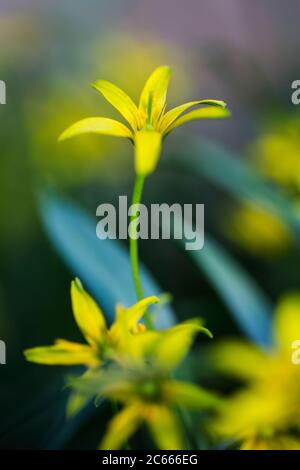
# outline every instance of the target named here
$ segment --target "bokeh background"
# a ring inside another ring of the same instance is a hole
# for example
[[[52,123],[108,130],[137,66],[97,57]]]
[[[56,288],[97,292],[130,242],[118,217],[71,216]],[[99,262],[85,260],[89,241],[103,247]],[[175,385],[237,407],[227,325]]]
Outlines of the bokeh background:
[[[117,202],[119,195],[130,194],[133,181],[132,147],[125,142],[103,137],[83,137],[58,145],[57,137],[65,127],[78,119],[93,115],[118,116],[90,86],[95,79],[104,78],[116,83],[136,99],[146,78],[156,66],[167,63],[174,69],[168,100],[169,106],[200,98],[224,99],[232,111],[230,120],[192,123],[167,140],[157,171],[146,182],[144,199],[146,203],[159,202],[205,203],[206,248],[200,253],[187,252],[173,240],[141,242],[141,259],[160,290],[171,294],[172,302],[166,310],[166,315],[174,314],[179,319],[200,315],[214,333],[216,341],[231,336],[247,338],[261,345],[267,344],[273,308],[282,294],[300,289],[299,253],[300,163],[300,110],[291,101],[291,82],[300,77],[299,0],[284,2],[277,0],[186,0],[43,0],[0,0],[0,78],[7,83],[7,104],[0,106],[0,337],[7,344],[7,365],[0,367],[0,448],[95,448],[110,412],[105,406],[97,410],[90,408],[67,424],[63,414],[68,391],[63,389],[66,370],[36,366],[25,362],[22,352],[24,348],[51,343],[55,337],[78,339],[78,333],[72,319],[69,294],[70,279],[78,274],[110,316],[115,300],[129,302],[132,296],[130,274],[126,266],[126,242],[107,248],[91,236],[96,225],[95,208],[102,202]],[[194,366],[195,371],[206,384],[222,389],[225,385],[211,376],[204,352],[205,340],[201,339]]]

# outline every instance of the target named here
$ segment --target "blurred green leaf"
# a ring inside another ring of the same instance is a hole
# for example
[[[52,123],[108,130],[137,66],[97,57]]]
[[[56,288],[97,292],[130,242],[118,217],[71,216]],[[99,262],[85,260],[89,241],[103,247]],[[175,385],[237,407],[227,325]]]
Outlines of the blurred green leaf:
[[[135,292],[131,274],[128,251],[116,240],[107,239],[103,240],[98,239],[96,235],[96,227],[97,221],[92,219],[86,212],[73,203],[52,192],[42,192],[39,196],[39,206],[41,218],[50,239],[60,255],[72,271],[74,276],[78,276],[86,287],[96,299],[111,321],[114,316],[115,304],[121,303],[128,307],[136,302]],[[145,268],[141,265],[141,274],[145,295],[159,295],[162,291]],[[156,318],[156,324],[158,328],[165,328],[174,323],[175,318],[170,305],[163,305]]]
[[[199,251],[193,250],[186,251],[192,257],[196,264],[206,276],[220,296],[240,327],[249,338],[264,347],[269,346],[271,341],[271,318],[272,306],[260,288],[244,269],[218,243],[206,235],[203,249]]]

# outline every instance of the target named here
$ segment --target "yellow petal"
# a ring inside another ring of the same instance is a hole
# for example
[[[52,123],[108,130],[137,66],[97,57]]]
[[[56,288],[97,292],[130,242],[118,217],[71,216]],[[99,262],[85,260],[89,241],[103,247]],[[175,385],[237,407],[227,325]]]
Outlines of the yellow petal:
[[[291,357],[292,351],[292,343],[296,340],[300,339],[300,293],[295,293],[284,296],[278,305],[275,311],[274,330],[275,340],[281,350]]]
[[[143,316],[149,306],[160,301],[156,296],[151,296],[146,298],[145,298],[140,301],[132,306],[133,307],[126,308],[120,305],[117,306],[116,311],[116,319],[109,331],[110,337],[114,345],[118,345],[118,349],[123,350],[126,352],[126,348],[131,346],[130,344],[133,334],[138,334],[136,331],[136,326],[138,322]]]
[[[170,78],[171,74],[171,69],[167,66],[160,66],[152,73],[146,82],[141,94],[139,104],[139,109],[141,117],[144,118],[145,122],[147,116],[149,104],[149,100],[152,99],[152,109],[151,124],[155,123],[157,119],[161,114],[165,106],[167,91]]]
[[[142,419],[141,415],[142,411],[142,405],[134,403],[134,404],[128,406],[115,416],[111,421],[100,445],[100,450],[117,450],[121,448],[124,444],[131,436],[137,429],[141,423]]]
[[[165,406],[159,405],[148,405],[144,412],[146,420],[153,438],[159,450],[182,450],[185,448],[181,431],[181,428],[175,413]]]
[[[108,118],[96,117],[91,117],[79,121],[67,128],[59,137],[59,142],[82,134],[86,134],[93,133],[97,134],[128,138],[132,140],[133,136],[131,130],[123,124],[117,121]]]
[[[143,130],[136,133],[134,141],[135,147],[135,170],[138,175],[146,175],[154,171],[161,152],[161,140],[162,136],[159,132],[148,130]]]
[[[284,436],[280,436],[276,439],[274,439],[274,443],[275,445],[270,446],[270,450],[300,450],[300,439],[292,436],[286,435],[282,435]]]
[[[114,360],[123,366],[129,368],[133,366],[138,367],[145,365],[148,361],[155,353],[157,344],[158,344],[162,332],[150,330],[145,331],[137,334],[122,335],[122,337],[118,344],[118,348],[115,352]]]
[[[169,133],[178,127],[186,123],[194,120],[209,119],[221,119],[229,117],[231,115],[229,109],[218,106],[208,106],[210,107],[205,107],[194,110],[180,117],[168,127],[167,133]]]
[[[224,437],[244,438],[248,436],[260,434],[268,430],[285,429],[295,423],[298,415],[296,402],[294,398],[290,396],[290,388],[285,387],[281,388],[281,374],[285,374],[284,367],[280,373],[268,381],[268,369],[266,372],[266,382],[260,381],[256,384],[240,389],[226,399],[220,408],[217,416],[212,423],[214,431]],[[279,388],[277,386],[276,382],[278,382]]]
[[[248,438],[241,444],[240,450],[270,450],[268,442],[265,439],[257,437],[258,436],[252,437],[252,436]]]
[[[91,296],[84,290],[79,280],[77,279],[71,283],[71,296],[74,316],[77,324],[87,341],[94,347],[98,348],[105,339],[105,335],[107,330],[105,320],[103,314],[98,306]]]
[[[240,450],[300,450],[300,440],[291,436],[287,435],[280,435],[268,439],[261,437],[256,436],[246,439],[240,448]]]
[[[157,344],[157,349],[153,358],[154,364],[158,367],[171,371],[174,370],[187,354],[197,333],[203,332],[211,336],[211,333],[203,327],[199,319],[192,320],[189,320],[173,327],[166,331]]]
[[[189,102],[181,105],[172,109],[165,114],[160,122],[159,129],[163,134],[166,134],[170,125],[184,112],[190,108],[197,105],[206,104],[216,106],[223,108],[227,107],[226,106],[226,102],[220,100],[204,99],[205,100],[193,101]]]
[[[36,363],[50,365],[79,365],[94,366],[100,364],[100,360],[92,349],[88,346],[62,340],[57,340],[55,344],[51,346],[38,347],[25,350],[24,353],[26,360]]]
[[[115,85],[107,81],[103,80],[97,80],[92,86],[101,93],[112,106],[114,106],[127,121],[131,126],[133,130],[138,130],[140,123],[138,109],[134,102],[132,100],[125,92]]]
[[[136,326],[137,322],[141,319],[150,305],[154,304],[159,302],[159,298],[155,296],[150,296],[141,300],[129,308],[125,308],[121,306],[117,306],[116,319],[116,323],[119,322],[122,324],[126,324],[128,330],[132,330]]]
[[[219,406],[222,402],[218,396],[211,392],[205,390],[191,383],[186,382],[182,382],[171,380],[163,385],[163,393],[166,398],[168,402],[180,407],[181,406],[186,408],[195,409],[204,409],[202,410],[214,409]]]
[[[254,345],[244,342],[236,340],[232,340],[230,341],[225,341],[214,346],[210,354],[210,358],[212,361],[214,368],[224,373],[243,380],[254,380],[265,377],[269,368],[270,359],[264,351]]]

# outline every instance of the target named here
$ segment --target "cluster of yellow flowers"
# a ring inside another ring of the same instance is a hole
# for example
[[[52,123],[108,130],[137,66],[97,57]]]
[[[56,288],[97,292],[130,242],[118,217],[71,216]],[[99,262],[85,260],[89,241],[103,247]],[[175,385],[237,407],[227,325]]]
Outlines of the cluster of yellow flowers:
[[[68,412],[71,416],[95,396],[99,399],[105,397],[113,401],[122,403],[124,407],[112,420],[101,444],[102,449],[119,449],[142,423],[146,422],[158,447],[162,449],[183,449],[185,445],[175,410],[179,406],[195,409],[213,409],[221,402],[216,395],[188,382],[178,381],[171,377],[172,373],[187,354],[197,333],[202,332],[211,337],[211,333],[204,327],[199,319],[192,319],[165,330],[160,331],[148,330],[141,321],[148,307],[160,300],[156,296],[148,297],[128,308],[117,305],[115,321],[108,328],[103,314],[94,300],[84,289],[77,278],[71,285],[71,296],[75,321],[86,340],[86,345],[59,339],[52,346],[38,347],[26,350],[24,355],[28,361],[50,365],[84,365],[88,370],[79,378],[73,379],[69,385],[75,390],[71,395],[68,406]]]

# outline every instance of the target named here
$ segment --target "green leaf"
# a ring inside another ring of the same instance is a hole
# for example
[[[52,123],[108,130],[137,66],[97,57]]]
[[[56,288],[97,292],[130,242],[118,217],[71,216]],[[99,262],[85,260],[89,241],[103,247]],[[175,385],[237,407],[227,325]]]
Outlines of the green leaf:
[[[270,346],[271,342],[272,306],[268,299],[257,284],[237,261],[219,244],[211,238],[206,235],[203,249],[199,251],[188,251],[197,265],[209,280],[224,302],[240,327],[245,332],[249,338],[264,347]]]
[[[121,303],[125,306],[131,306],[137,301],[131,274],[128,251],[116,240],[105,239],[101,240],[95,236],[96,221],[74,203],[52,192],[43,192],[39,196],[39,203],[40,215],[49,238],[63,259],[72,271],[72,275],[78,276],[111,321],[114,317],[114,311],[116,303]],[[161,290],[145,268],[141,265],[141,275],[144,288],[145,296],[158,295]],[[173,324],[175,317],[169,305],[165,305],[159,312],[156,325],[160,328],[165,328]]]

